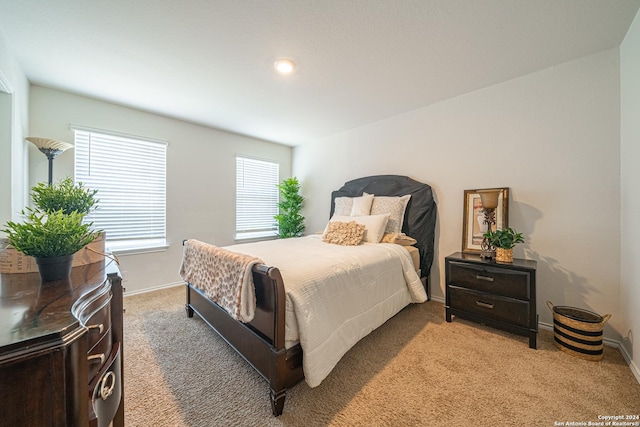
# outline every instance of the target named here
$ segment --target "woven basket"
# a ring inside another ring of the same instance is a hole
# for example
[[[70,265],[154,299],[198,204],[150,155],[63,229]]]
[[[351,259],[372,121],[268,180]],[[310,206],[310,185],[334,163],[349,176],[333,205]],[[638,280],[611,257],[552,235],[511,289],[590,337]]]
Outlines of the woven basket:
[[[601,316],[593,312],[573,307],[563,306],[555,306],[549,301],[546,302],[553,314],[554,324],[554,338],[555,344],[559,349],[576,357],[592,361],[598,361],[602,359],[603,355],[603,344],[602,335],[604,326],[611,316],[610,314]]]
[[[513,261],[513,249],[496,248],[496,258],[495,256],[496,261],[503,262],[512,263]]]

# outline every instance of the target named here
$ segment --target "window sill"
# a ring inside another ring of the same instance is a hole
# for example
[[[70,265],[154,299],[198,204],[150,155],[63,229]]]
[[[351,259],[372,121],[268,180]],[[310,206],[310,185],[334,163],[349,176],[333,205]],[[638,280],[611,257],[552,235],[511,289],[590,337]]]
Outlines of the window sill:
[[[235,243],[246,243],[265,240],[271,240],[279,238],[277,232],[271,231],[259,231],[257,232],[252,232],[236,233],[235,238]]]
[[[278,239],[278,236],[274,235],[269,235],[271,236],[253,237],[240,237],[242,238],[237,237],[234,239],[235,243],[249,243],[263,241],[270,240],[274,240]]]
[[[135,242],[121,243],[107,241],[106,246],[110,251],[116,255],[121,256],[133,255],[157,252],[162,252],[168,249],[169,245],[164,241],[144,242]]]

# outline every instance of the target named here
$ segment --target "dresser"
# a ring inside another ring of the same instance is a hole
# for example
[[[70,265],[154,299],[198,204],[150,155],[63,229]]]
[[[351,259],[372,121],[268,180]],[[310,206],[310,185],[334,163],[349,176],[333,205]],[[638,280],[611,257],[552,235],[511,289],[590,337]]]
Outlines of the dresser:
[[[446,321],[451,323],[453,315],[529,337],[529,347],[533,349],[537,348],[538,316],[536,306],[536,261],[513,258],[513,263],[503,263],[492,260],[486,260],[475,254],[457,253],[445,257],[446,302]]]
[[[41,283],[39,273],[0,273],[0,423],[4,426],[73,426],[124,427],[123,362],[123,291],[121,277],[115,263],[109,259],[91,264],[74,267],[70,279],[52,282]]]

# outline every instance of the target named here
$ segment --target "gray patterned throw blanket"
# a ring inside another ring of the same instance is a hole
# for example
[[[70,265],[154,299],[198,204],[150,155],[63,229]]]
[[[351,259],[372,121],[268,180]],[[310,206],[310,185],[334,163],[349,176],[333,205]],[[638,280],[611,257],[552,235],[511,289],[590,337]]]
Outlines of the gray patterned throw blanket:
[[[225,309],[233,318],[242,322],[250,322],[255,314],[256,303],[252,272],[253,265],[264,262],[255,257],[231,251],[193,239],[184,242],[183,258],[179,273],[182,279],[203,291],[207,297]]]

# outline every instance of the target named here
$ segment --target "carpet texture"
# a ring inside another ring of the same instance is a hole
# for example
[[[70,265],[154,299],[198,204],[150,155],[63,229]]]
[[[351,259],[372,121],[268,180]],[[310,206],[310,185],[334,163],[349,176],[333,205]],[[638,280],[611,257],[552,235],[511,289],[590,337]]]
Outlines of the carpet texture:
[[[348,352],[320,386],[311,389],[303,381],[288,391],[283,415],[276,418],[271,415],[267,383],[196,315],[189,320],[184,310],[185,292],[181,286],[125,298],[125,420],[127,426],[423,426],[553,426],[574,422],[587,424],[602,421],[599,416],[640,415],[640,386],[617,349],[606,347],[602,362],[589,362],[567,354],[554,347],[552,331],[540,330],[537,350],[528,349],[528,339],[459,319],[445,323],[443,304],[433,301],[408,307],[360,342]]]

